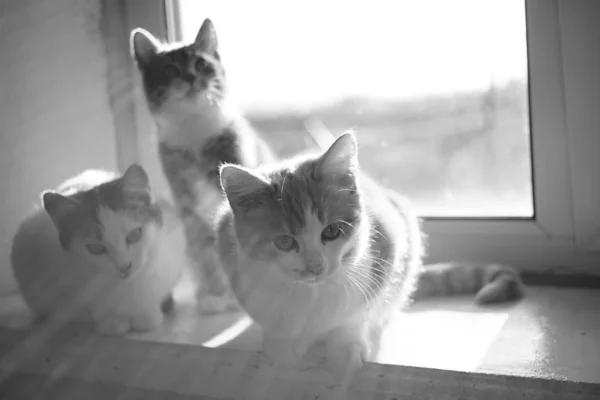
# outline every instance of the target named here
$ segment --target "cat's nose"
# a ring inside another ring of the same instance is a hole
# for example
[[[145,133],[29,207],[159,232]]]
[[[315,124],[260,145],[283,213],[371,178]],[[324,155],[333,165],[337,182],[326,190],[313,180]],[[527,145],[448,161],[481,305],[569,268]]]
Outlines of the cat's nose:
[[[187,72],[183,74],[182,79],[187,82],[191,84],[196,80],[196,76],[192,73]]]
[[[119,271],[124,272],[128,272],[132,267],[132,262],[130,262],[128,263],[122,264],[118,266],[117,267]]]
[[[307,263],[306,266],[306,270],[311,274],[316,276],[320,275],[323,271],[324,267],[323,263]]]

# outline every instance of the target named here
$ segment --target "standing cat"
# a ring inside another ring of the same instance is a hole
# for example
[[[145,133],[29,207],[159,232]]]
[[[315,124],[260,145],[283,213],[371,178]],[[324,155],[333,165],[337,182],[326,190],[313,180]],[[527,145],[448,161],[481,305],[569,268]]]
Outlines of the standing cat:
[[[333,372],[340,378],[349,376],[377,353],[381,332],[393,312],[408,301],[420,267],[422,247],[417,219],[408,206],[390,201],[383,189],[359,172],[356,141],[353,134],[348,133],[340,136],[323,154],[316,156],[302,156],[277,166],[249,169],[233,165],[224,165],[221,170],[221,181],[228,200],[219,214],[217,232],[219,253],[229,275],[232,287],[242,305],[263,330],[265,352],[279,362],[292,363],[301,358],[313,343],[323,340]]]
[[[185,266],[184,230],[175,213],[168,205],[153,201],[146,172],[134,163],[121,177],[110,172],[94,170],[86,171],[66,181],[55,191],[45,191],[42,196],[43,206],[25,219],[14,236],[11,257],[12,267],[22,295],[26,303],[36,315],[43,317],[57,317],[76,316],[81,313],[95,322],[98,332],[120,334],[131,330],[150,330],[158,327],[163,321],[163,308],[173,302],[171,294]]]
[[[214,250],[214,235],[212,231],[212,220],[217,207],[223,199],[219,178],[219,166],[223,163],[233,163],[256,168],[260,163],[273,161],[274,157],[266,143],[262,140],[243,118],[231,109],[227,95],[227,84],[225,72],[220,58],[215,28],[210,20],[205,19],[193,43],[172,45],[162,44],[150,33],[140,28],[134,30],[131,35],[131,49],[142,78],[146,100],[158,130],[159,151],[162,167],[175,199],[179,214],[186,226],[188,249],[191,259],[197,263],[198,279],[201,286],[198,293],[200,306],[206,311],[222,311],[235,303],[228,288],[227,280],[220,270],[217,256]]]

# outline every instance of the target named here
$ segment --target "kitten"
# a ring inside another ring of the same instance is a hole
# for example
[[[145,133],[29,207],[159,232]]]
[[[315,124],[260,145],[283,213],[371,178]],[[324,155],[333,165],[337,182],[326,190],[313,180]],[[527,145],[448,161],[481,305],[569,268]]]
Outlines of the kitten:
[[[275,159],[268,146],[241,116],[235,113],[230,106],[227,91],[227,81],[224,68],[220,58],[215,28],[210,20],[205,19],[194,42],[190,44],[162,44],[150,33],[140,28],[133,30],[131,36],[131,49],[142,78],[146,101],[158,129],[159,151],[162,167],[175,199],[179,214],[186,226],[189,257],[197,263],[198,280],[201,285],[198,295],[200,305],[206,312],[222,311],[235,305],[225,277],[220,270],[217,256],[214,250],[214,235],[212,231],[212,220],[217,207],[223,200],[219,178],[219,165],[225,162],[255,167],[264,162],[271,162]]]
[[[229,164],[221,167],[221,181],[228,200],[217,218],[217,237],[219,253],[229,275],[232,287],[240,302],[250,315],[263,328],[265,353],[277,362],[293,365],[316,341],[323,341],[332,372],[340,379],[351,375],[366,361],[376,356],[382,331],[393,311],[407,303],[420,267],[422,248],[418,220],[406,203],[391,202],[381,187],[359,171],[356,141],[352,133],[342,134],[323,154],[315,156],[301,156],[277,166],[251,169]]]
[[[153,201],[147,175],[143,168],[135,164],[128,168],[122,177],[108,171],[88,170],[66,181],[55,191],[47,191],[42,194],[43,208],[39,208],[23,221],[13,239],[11,257],[12,267],[23,299],[36,316],[44,318],[79,317],[93,320],[99,333],[121,334],[131,330],[152,330],[162,325],[164,308],[173,305],[171,294],[185,266],[184,231],[174,211],[166,204]]]

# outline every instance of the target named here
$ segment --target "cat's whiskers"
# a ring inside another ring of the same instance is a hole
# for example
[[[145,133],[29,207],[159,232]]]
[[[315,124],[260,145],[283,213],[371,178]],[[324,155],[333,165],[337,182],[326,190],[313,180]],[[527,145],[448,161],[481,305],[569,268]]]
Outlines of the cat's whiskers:
[[[362,265],[358,264],[354,264],[354,267],[351,271],[356,274],[366,279],[375,285],[379,290],[383,290],[383,286],[378,282],[376,281],[374,277],[370,275],[371,271],[366,268]]]
[[[366,300],[369,304],[373,303],[374,299],[374,295],[376,295],[376,293],[367,285],[363,281],[362,276],[356,273],[357,271],[353,270],[349,270],[348,274],[349,278],[350,276],[359,283],[362,289],[366,292],[367,296]]]
[[[374,256],[370,256],[369,258],[365,259],[365,261],[369,261],[375,263],[380,267],[379,271],[386,279],[386,281],[400,291],[401,287],[398,283],[398,277],[395,272],[393,264],[387,260],[382,259]],[[386,270],[381,263],[386,263],[390,267],[392,272],[390,270]],[[362,266],[366,268],[370,268],[370,266]]]
[[[375,297],[374,292],[370,287],[363,282],[361,282],[360,277],[354,276],[352,277],[362,283],[360,284],[369,296],[368,300],[366,302],[366,307],[369,311],[369,315],[371,313],[373,309],[377,309],[381,310],[381,307],[378,300],[377,301],[377,297]]]
[[[385,290],[384,289],[383,285],[376,281],[373,277],[368,275],[368,273],[363,269],[358,268],[350,270],[354,277],[358,279],[363,278],[367,280],[373,284],[377,288],[381,291]],[[375,306],[380,308],[381,306],[379,301],[379,297],[373,288],[367,285],[366,288],[369,292],[373,294],[371,301]]]
[[[344,220],[340,220],[340,222],[341,222],[348,225],[349,226],[354,229],[356,229],[355,226],[348,222]]]
[[[367,257],[369,258],[369,260],[382,262],[387,264],[389,266],[393,268],[394,265],[388,260],[383,259],[372,255],[371,255]],[[380,264],[379,264],[380,266],[382,265]]]
[[[387,240],[387,237],[382,233],[380,231],[373,227],[370,227],[370,229],[373,233],[374,232],[379,235],[384,239]]]
[[[349,283],[350,283],[350,287],[356,294],[356,288],[359,291],[366,304],[370,304],[369,299],[369,297],[362,287],[359,280],[350,275],[347,275],[346,278],[347,278]],[[366,309],[368,313],[370,319],[371,313],[370,307],[367,306]]]
[[[344,312],[348,310],[350,306],[350,296],[345,282],[343,285],[343,287],[345,291],[346,296],[346,300],[347,304],[345,310],[344,308]]]
[[[394,273],[391,273],[383,267],[383,266],[379,261],[387,263],[390,267],[394,266],[389,261],[373,256],[368,256],[358,257],[350,256],[346,259],[355,259],[356,261],[351,263],[348,268],[354,268],[364,270],[370,269],[373,267],[367,262],[372,262],[378,265],[381,268],[377,271],[380,273],[387,279],[384,280],[393,285],[395,288],[400,289],[400,287],[398,284],[398,280]]]
[[[356,280],[352,274],[347,274],[346,277],[349,283],[351,288],[357,288],[361,293],[365,301],[369,302],[369,297],[365,291],[363,289],[360,283],[360,281]]]
[[[365,261],[367,262],[371,261],[377,263],[382,269],[383,267],[384,266],[380,263],[384,263],[393,269],[394,265],[389,261],[372,255],[364,255],[362,256],[348,256],[347,259],[354,259],[357,261]]]
[[[384,277],[386,281],[392,284],[395,284],[397,279],[395,273],[392,273],[383,268],[383,267],[380,263],[375,260],[364,260],[366,261],[370,261],[376,264],[381,268],[377,270],[379,274],[380,273]],[[373,266],[369,264],[362,264],[356,263],[356,268],[364,270],[370,270]]]
[[[371,317],[373,303],[370,293],[365,291],[364,289],[364,285],[359,278],[354,275],[350,273],[346,275],[348,279],[353,285],[355,287],[361,292],[365,300],[367,306],[366,309],[367,310],[369,315],[369,320]]]

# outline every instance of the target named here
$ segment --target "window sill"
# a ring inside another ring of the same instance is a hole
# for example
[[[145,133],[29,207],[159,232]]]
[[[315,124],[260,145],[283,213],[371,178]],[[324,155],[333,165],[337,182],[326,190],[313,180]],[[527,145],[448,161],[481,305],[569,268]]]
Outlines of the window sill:
[[[383,351],[378,364],[370,364],[362,371],[353,385],[357,392],[349,398],[392,398],[396,395],[408,395],[408,399],[427,393],[432,399],[441,396],[479,398],[541,399],[552,394],[575,399],[593,399],[600,394],[600,290],[530,287],[524,301],[507,307],[477,308],[466,298],[420,302],[405,314],[399,316],[385,334]],[[288,398],[291,383],[308,395],[329,398],[330,382],[314,357],[297,371],[278,371],[277,379],[267,360],[257,351],[261,333],[244,318],[235,320],[221,316],[202,320],[184,309],[160,331],[130,335],[128,339],[91,337],[80,326],[64,329],[38,347],[27,329],[27,316],[19,309],[18,301],[2,301],[0,325],[8,327],[0,330],[0,374],[12,377],[0,386],[19,388],[22,395],[27,382],[43,383],[46,388],[114,393],[127,389],[128,393],[169,392],[175,398],[201,398],[205,396],[233,398],[242,393],[263,390],[266,398]],[[223,336],[232,335],[246,327],[244,332],[218,349],[188,345],[216,346]],[[50,375],[54,380],[51,385],[47,380]]]

